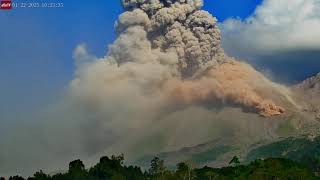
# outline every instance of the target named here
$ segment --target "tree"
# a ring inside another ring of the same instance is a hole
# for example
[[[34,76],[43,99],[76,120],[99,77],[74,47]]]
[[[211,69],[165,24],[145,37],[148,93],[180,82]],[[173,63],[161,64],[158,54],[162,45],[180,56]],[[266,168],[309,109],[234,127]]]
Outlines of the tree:
[[[89,174],[94,177],[100,179],[109,179],[115,176],[120,177],[117,175],[125,173],[124,172],[124,167],[122,166],[124,159],[123,155],[118,155],[120,156],[112,156],[111,159],[109,157],[105,156],[101,158],[100,159],[99,163],[89,170]]]
[[[237,166],[240,165],[240,161],[238,157],[236,156],[235,155],[229,163],[229,165],[233,165]]]
[[[320,174],[320,155],[315,155],[315,156],[311,158],[311,162],[310,165],[311,163],[311,167],[315,172],[316,174]]]
[[[82,161],[78,159],[78,160],[73,161],[69,163],[69,173],[72,173],[70,174],[77,172],[85,171],[85,167]]]
[[[164,165],[164,161],[159,159],[158,157],[154,157],[156,158],[152,159],[151,164],[151,168],[149,170],[149,174],[153,177],[157,179],[160,178],[162,180],[163,180],[164,174],[166,170],[165,166]]]
[[[192,162],[184,162],[177,164],[177,169],[176,174],[180,179],[187,180],[191,180],[193,177],[193,173]]]
[[[122,175],[120,174],[116,174],[112,176],[110,180],[126,180],[126,178]]]
[[[185,162],[180,162],[182,163],[178,163],[177,166],[176,175],[179,179],[186,180],[188,175],[188,171],[189,167],[188,166]]]
[[[50,179],[50,176],[46,175],[41,169],[40,171],[35,173],[34,176],[34,178],[29,178],[28,180],[30,179],[35,180],[46,180]]]
[[[124,154],[121,154],[117,156],[113,155],[111,156],[111,160],[115,162],[117,162],[117,164],[123,165],[124,161]]]
[[[264,160],[260,159],[254,161],[247,165],[239,165],[239,158],[235,156],[229,163],[238,165],[234,166],[219,168],[206,167],[200,168],[192,168],[192,163],[184,162],[177,164],[177,170],[174,172],[165,169],[164,162],[157,157],[151,161],[151,168],[147,171],[144,174],[139,167],[131,166],[128,167],[123,165],[123,155],[118,156],[112,156],[111,159],[106,156],[101,158],[99,163],[92,168],[88,172],[82,162],[79,160],[72,161],[69,165],[69,171],[65,173],[61,173],[51,176],[47,175],[41,171],[35,173],[33,177],[28,178],[28,180],[189,180],[193,179],[202,180],[229,179],[273,179],[286,180],[290,179],[293,180],[297,179],[316,180],[317,178],[312,170],[305,165],[291,160],[278,158],[269,158]],[[11,180],[24,180],[21,176],[15,176],[8,179]],[[317,155],[313,160],[316,163],[320,163]],[[4,178],[0,178],[0,180],[5,180]]]
[[[213,180],[214,177],[215,179],[216,173],[212,172],[213,171],[209,171],[204,174],[210,179],[208,180]]]
[[[136,166],[128,166],[130,167],[125,167],[124,169],[124,173],[126,178],[132,180],[141,180],[145,179],[145,176],[141,170],[141,168]]]
[[[25,180],[23,177],[19,176],[12,176],[14,177],[9,177],[9,180]]]
[[[67,176],[68,179],[73,180],[84,180],[88,179],[88,174],[82,161],[78,159],[78,160],[73,161],[69,163],[69,168]]]

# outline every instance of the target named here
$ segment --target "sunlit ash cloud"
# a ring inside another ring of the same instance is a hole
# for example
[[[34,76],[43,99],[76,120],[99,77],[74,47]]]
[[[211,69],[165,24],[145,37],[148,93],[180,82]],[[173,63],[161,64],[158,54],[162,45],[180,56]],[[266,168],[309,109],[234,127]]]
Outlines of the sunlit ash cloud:
[[[285,87],[270,81],[248,64],[239,61],[226,55],[221,46],[220,31],[217,26],[217,19],[207,12],[200,9],[204,3],[200,0],[178,1],[123,1],[123,6],[126,11],[121,15],[115,25],[118,37],[114,43],[110,45],[108,54],[102,58],[97,58],[87,53],[84,45],[80,45],[75,52],[75,56],[79,63],[75,78],[70,85],[70,95],[73,102],[81,107],[81,111],[92,115],[93,119],[105,127],[105,131],[112,134],[111,142],[106,151],[115,152],[120,151],[133,152],[130,148],[142,140],[154,135],[157,130],[151,126],[158,123],[162,123],[162,127],[167,123],[167,119],[172,119],[172,114],[183,112],[187,114],[195,109],[206,109],[208,105],[220,109],[226,107],[236,107],[248,112],[255,113],[265,117],[280,115],[286,112],[286,107],[296,106],[292,99],[290,91]],[[192,120],[184,117],[187,124]],[[164,144],[169,143],[164,140]]]

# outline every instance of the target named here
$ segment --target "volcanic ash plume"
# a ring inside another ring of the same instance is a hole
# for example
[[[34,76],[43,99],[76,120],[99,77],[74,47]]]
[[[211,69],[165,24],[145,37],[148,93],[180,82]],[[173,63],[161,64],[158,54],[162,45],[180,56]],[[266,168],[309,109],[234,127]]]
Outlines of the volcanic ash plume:
[[[175,98],[178,102],[183,102],[187,104],[192,104],[196,102],[209,103],[220,102],[231,105],[241,105],[245,109],[254,110],[263,116],[267,117],[275,115],[279,115],[284,112],[283,108],[274,104],[272,101],[264,99],[260,94],[265,95],[275,90],[269,87],[272,83],[261,75],[251,67],[248,65],[234,61],[232,62],[222,64],[215,68],[211,69],[200,78],[196,80],[192,80],[178,81],[169,87],[174,87],[173,94]]]
[[[173,114],[192,114],[191,110],[201,111],[210,106],[219,109],[229,106],[241,108],[245,111],[258,113],[263,116],[267,117],[284,113],[284,109],[275,103],[281,104],[290,97],[285,88],[270,81],[247,64],[239,62],[225,55],[220,43],[220,34],[217,24],[217,20],[209,13],[200,9],[204,2],[200,0],[123,0],[123,6],[126,11],[119,18],[115,25],[118,35],[116,41],[109,47],[109,51],[106,57],[99,59],[87,54],[85,47],[81,45],[75,50],[75,57],[79,62],[76,77],[71,84],[71,95],[77,106],[84,107],[81,111],[99,124],[99,128],[106,127],[102,132],[108,132],[108,136],[112,135],[108,141],[102,133],[91,141],[97,141],[101,136],[101,141],[113,143],[115,138],[120,143],[117,147],[134,142],[134,136],[146,137],[150,135],[153,128],[155,123],[168,122],[167,119],[172,119]],[[189,123],[189,117],[182,117]],[[201,142],[200,138],[193,142]],[[211,116],[205,119],[210,119],[215,118]],[[182,118],[173,118],[177,120]],[[141,135],[143,129],[144,135]]]
[[[138,26],[143,27],[152,49],[165,53],[173,53],[177,56],[175,65],[183,77],[189,77],[201,72],[212,66],[225,62],[226,60],[224,53],[220,46],[220,32],[216,25],[217,19],[205,11],[199,10],[203,4],[201,0],[175,1],[166,0],[166,1],[148,1],[123,1],[123,5],[128,11],[121,15],[117,24],[117,29],[120,34],[125,33]]]
[[[276,105],[270,100],[266,92],[276,91],[275,86],[247,64],[237,62],[225,55],[220,43],[221,38],[216,19],[209,13],[200,9],[203,4],[202,0],[123,0],[123,6],[127,11],[122,14],[116,24],[116,28],[119,36],[115,43],[110,46],[109,54],[106,58],[98,60],[85,69],[79,70],[78,77],[74,82],[74,86],[82,86],[78,84],[93,76],[97,76],[95,80],[101,86],[108,86],[105,91],[100,92],[102,97],[114,88],[114,84],[125,82],[123,86],[137,86],[142,96],[154,95],[160,93],[159,97],[163,97],[162,101],[168,106],[174,104],[192,105],[194,103],[214,103],[237,105],[257,112],[264,116],[271,116],[283,113],[284,109]],[[105,71],[105,75],[98,75]]]

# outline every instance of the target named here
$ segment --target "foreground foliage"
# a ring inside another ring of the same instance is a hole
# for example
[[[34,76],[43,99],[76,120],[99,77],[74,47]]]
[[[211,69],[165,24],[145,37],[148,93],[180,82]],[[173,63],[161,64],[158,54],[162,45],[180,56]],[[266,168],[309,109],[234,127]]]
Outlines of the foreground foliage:
[[[213,168],[209,167],[197,168],[192,168],[192,164],[184,162],[178,164],[175,171],[167,169],[164,165],[164,161],[156,157],[151,162],[151,167],[147,171],[143,172],[140,167],[132,166],[126,166],[123,164],[124,160],[123,154],[122,156],[102,157],[98,164],[87,170],[81,160],[76,160],[69,163],[69,170],[65,173],[60,173],[50,176],[41,171],[35,173],[33,177],[29,177],[28,180],[192,180],[232,180],[236,179],[243,180],[249,179],[256,180],[271,180],[275,179],[280,180],[307,180],[318,179],[311,170],[305,166],[293,161],[287,159],[271,158],[264,160],[257,160],[247,165],[240,165],[239,157],[234,157],[230,162],[230,166],[222,168]],[[23,180],[23,178],[18,176],[10,177],[9,180]]]
[[[256,159],[263,159],[269,157],[290,159],[298,162],[306,166],[307,166],[315,172],[320,172],[320,137],[312,139],[304,138],[289,138],[276,142],[255,149],[248,153],[247,159],[249,162]]]

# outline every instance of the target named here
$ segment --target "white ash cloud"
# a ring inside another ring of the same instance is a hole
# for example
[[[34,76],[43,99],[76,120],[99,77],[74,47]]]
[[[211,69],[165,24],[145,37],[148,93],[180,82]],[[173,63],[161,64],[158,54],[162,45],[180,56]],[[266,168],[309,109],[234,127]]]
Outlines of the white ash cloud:
[[[246,19],[229,19],[220,24],[223,34],[223,45],[226,51],[231,54],[239,57],[246,58],[258,55],[270,54],[280,52],[293,51],[320,50],[320,37],[319,33],[320,25],[320,2],[317,0],[264,0],[262,4],[258,7],[252,15]]]

